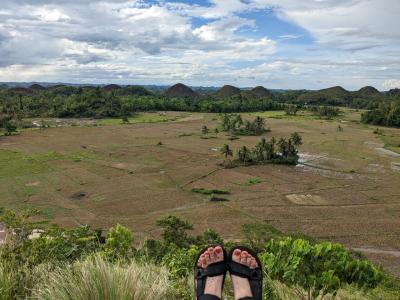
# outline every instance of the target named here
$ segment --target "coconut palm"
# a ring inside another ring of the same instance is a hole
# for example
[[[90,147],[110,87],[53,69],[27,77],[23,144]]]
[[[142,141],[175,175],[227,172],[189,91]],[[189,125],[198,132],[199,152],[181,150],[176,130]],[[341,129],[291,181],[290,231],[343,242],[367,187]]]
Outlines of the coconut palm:
[[[226,144],[221,148],[221,152],[225,157],[226,159],[228,156],[232,156],[233,154],[233,153],[228,144]]]
[[[291,139],[294,145],[294,146],[298,146],[302,145],[302,138],[299,133],[295,132],[291,135]]]
[[[247,163],[251,161],[251,153],[249,149],[245,146],[244,146],[240,148],[238,152],[238,158],[240,162]]]

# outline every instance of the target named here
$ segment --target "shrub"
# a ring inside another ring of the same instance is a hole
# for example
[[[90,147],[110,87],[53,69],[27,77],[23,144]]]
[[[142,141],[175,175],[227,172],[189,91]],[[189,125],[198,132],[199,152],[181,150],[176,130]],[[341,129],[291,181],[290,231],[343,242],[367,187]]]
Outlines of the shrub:
[[[305,240],[299,239],[286,238],[280,241],[272,240],[267,244],[266,252],[261,255],[265,270],[271,278],[279,280],[289,286],[294,287],[301,299],[315,299],[320,296],[323,297],[328,294],[332,294],[335,296],[340,288],[347,284],[354,284],[364,288],[375,288],[382,278],[381,273],[372,266],[369,262],[352,259],[349,254],[342,245],[326,242],[313,245]]]
[[[133,239],[131,231],[125,227],[119,224],[109,230],[106,240],[104,250],[106,257],[113,259],[128,259],[132,254],[132,247]]]

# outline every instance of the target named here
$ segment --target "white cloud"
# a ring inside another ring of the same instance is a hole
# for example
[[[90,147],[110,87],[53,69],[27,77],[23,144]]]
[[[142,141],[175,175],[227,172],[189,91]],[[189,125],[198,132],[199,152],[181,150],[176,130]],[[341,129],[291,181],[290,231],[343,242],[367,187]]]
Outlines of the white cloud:
[[[67,81],[157,83],[167,84],[182,80],[194,85],[215,85],[232,83],[243,86],[261,84],[275,88],[316,88],[339,84],[351,89],[357,89],[365,85],[388,88],[397,84],[400,73],[399,43],[400,39],[400,2],[396,0],[245,0],[210,0],[208,5],[190,5],[186,3],[162,1],[158,4],[150,4],[143,0],[80,0],[3,0],[0,12],[0,80],[38,80]],[[287,31],[274,41],[266,35],[254,34],[258,30],[256,21],[241,13],[270,8],[279,18],[303,28],[315,39],[315,43],[305,45],[285,44],[303,37]],[[194,27],[192,17],[201,18],[201,25]]]
[[[383,87],[386,89],[391,89],[400,88],[400,79],[389,79],[391,80],[387,80],[383,83]]]

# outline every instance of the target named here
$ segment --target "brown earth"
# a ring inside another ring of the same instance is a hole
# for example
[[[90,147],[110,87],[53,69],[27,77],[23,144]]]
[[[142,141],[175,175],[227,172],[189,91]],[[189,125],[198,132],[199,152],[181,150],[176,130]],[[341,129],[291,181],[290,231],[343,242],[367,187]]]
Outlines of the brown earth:
[[[160,232],[154,222],[161,217],[172,214],[185,218],[194,224],[197,233],[212,227],[228,239],[240,238],[240,228],[243,223],[257,221],[266,222],[285,232],[301,232],[319,239],[340,242],[350,248],[375,250],[363,251],[364,255],[395,274],[400,275],[400,259],[397,254],[400,249],[400,172],[391,167],[400,162],[400,158],[381,154],[371,145],[382,143],[370,127],[359,124],[349,119],[341,123],[344,132],[337,132],[338,121],[324,121],[299,117],[274,119],[267,119],[267,125],[273,130],[265,136],[287,137],[294,131],[300,132],[304,139],[302,164],[297,167],[270,165],[222,169],[218,164],[223,160],[217,149],[227,142],[234,150],[243,145],[254,146],[260,137],[244,137],[230,142],[226,133],[209,134],[209,139],[202,138],[201,129],[204,124],[212,130],[220,123],[216,114],[195,114],[182,120],[171,122],[95,127],[65,127],[24,131],[18,136],[0,137],[0,151],[11,150],[35,157],[41,153],[55,153],[59,155],[42,163],[46,166],[34,173],[22,172],[16,176],[0,176],[0,206],[19,208],[27,206],[44,209],[58,223],[68,226],[87,223],[95,227],[107,228],[119,223],[132,228],[137,243],[143,238],[158,236]],[[194,187],[229,190],[228,202],[212,203],[204,196],[190,192]],[[260,183],[252,185],[245,184],[250,178],[258,178]],[[400,138],[400,129],[391,129],[389,133]],[[351,116],[360,117],[353,112]]]

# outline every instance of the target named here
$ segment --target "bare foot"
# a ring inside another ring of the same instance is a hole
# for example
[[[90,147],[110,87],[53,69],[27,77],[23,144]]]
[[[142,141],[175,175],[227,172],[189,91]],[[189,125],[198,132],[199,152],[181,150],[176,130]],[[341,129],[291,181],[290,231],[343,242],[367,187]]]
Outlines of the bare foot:
[[[224,253],[220,245],[215,247],[209,247],[199,258],[197,265],[198,267],[205,268],[209,265],[213,263],[219,262],[224,260]],[[222,295],[223,275],[219,276],[211,277],[207,277],[206,282],[204,294],[208,294],[218,296],[220,299]]]
[[[249,280],[246,278],[239,277],[234,275],[231,275],[234,292],[235,300],[240,299],[246,297],[253,297],[252,292],[250,287]],[[246,251],[243,251],[239,249],[235,249],[232,256],[232,261],[242,264],[246,266],[250,267],[250,269],[254,269],[258,267],[258,263],[254,257]]]

